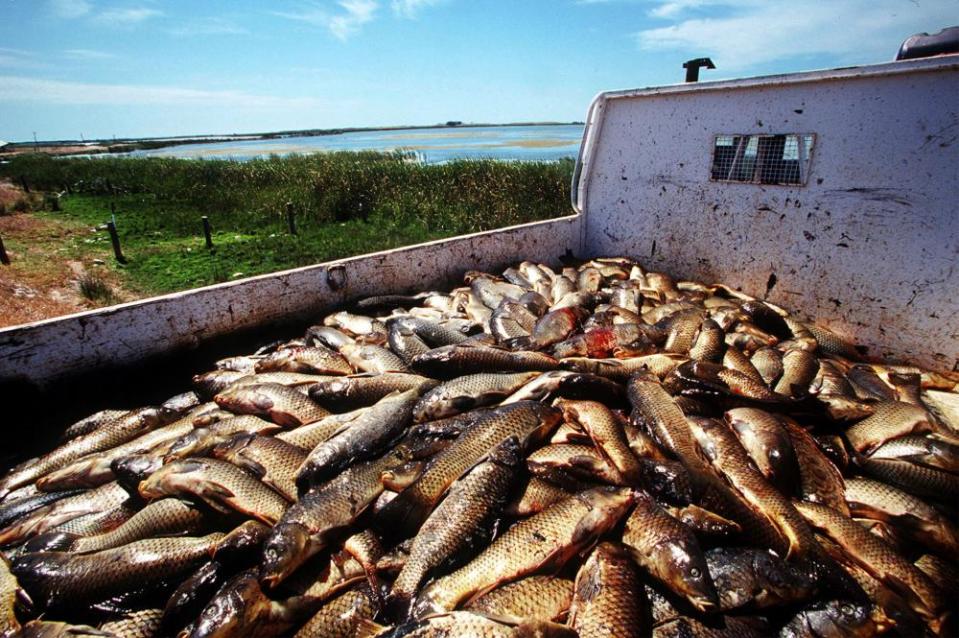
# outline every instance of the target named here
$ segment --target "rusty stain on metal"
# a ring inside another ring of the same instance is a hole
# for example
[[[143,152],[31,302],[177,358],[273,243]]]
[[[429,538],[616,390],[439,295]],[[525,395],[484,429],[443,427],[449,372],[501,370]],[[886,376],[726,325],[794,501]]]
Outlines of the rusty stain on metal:
[[[327,282],[330,288],[334,291],[340,291],[346,284],[346,270],[343,264],[335,264],[330,266],[327,271]]]

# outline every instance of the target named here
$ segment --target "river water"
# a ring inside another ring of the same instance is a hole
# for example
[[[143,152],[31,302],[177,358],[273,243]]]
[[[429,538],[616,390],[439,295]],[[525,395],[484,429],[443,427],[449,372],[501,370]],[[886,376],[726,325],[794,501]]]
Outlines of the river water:
[[[548,161],[577,156],[583,129],[583,125],[535,125],[529,126],[450,127],[377,131],[363,131],[329,135],[259,140],[247,140],[197,144],[187,144],[130,153],[134,156],[190,158],[226,158],[245,160],[272,154],[310,153],[334,151],[413,151],[426,163],[439,163],[457,159],[535,160]]]

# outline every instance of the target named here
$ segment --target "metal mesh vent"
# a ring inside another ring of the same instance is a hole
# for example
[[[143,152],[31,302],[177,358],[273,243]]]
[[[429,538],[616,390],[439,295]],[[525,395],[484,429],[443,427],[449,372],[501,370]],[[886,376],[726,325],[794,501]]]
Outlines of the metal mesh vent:
[[[717,181],[740,182],[781,185],[801,185],[807,182],[809,163],[814,143],[814,134],[750,135],[724,135],[715,136],[711,173],[711,179]]]

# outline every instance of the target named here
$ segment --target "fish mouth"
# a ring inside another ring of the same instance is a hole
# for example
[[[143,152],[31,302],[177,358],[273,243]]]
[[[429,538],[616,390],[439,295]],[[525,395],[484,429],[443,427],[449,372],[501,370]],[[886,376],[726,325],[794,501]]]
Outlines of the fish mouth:
[[[689,602],[698,610],[704,613],[709,614],[720,611],[720,607],[716,596],[698,594],[688,596]]]

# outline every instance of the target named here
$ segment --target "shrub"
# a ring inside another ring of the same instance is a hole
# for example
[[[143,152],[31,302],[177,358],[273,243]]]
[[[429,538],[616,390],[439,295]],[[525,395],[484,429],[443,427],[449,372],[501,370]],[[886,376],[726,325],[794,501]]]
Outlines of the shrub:
[[[80,278],[78,282],[79,290],[82,296],[91,301],[104,304],[111,304],[116,302],[116,296],[111,286],[99,276],[95,274],[85,273]]]

